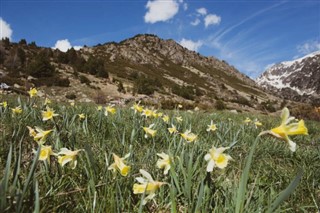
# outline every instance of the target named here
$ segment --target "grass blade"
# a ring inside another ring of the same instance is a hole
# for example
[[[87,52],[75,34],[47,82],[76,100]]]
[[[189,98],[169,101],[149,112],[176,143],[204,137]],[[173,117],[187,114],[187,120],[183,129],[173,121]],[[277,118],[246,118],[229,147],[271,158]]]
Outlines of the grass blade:
[[[254,142],[252,146],[249,154],[247,158],[245,167],[241,176],[240,183],[237,191],[236,202],[236,206],[235,213],[238,213],[243,212],[244,203],[246,195],[246,191],[249,174],[250,169],[252,161],[254,151],[258,141],[259,141],[259,137],[257,137]]]
[[[274,202],[271,205],[267,212],[270,213],[274,212],[284,200],[286,200],[294,190],[295,190],[299,183],[301,179],[303,174],[303,170],[300,168],[296,176],[295,177],[285,190],[281,192]]]

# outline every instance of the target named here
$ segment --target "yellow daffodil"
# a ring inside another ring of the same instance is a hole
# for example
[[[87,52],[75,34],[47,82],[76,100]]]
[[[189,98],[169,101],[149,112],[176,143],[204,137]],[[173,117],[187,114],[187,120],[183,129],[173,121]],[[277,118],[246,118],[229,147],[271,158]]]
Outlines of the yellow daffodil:
[[[164,175],[168,174],[169,169],[170,171],[171,165],[170,166],[171,162],[169,155],[168,155],[163,152],[161,153],[157,153],[158,156],[162,158],[163,159],[159,159],[156,164],[158,168],[163,169],[164,169]]]
[[[110,106],[105,107],[105,114],[104,112],[105,116],[108,116],[108,113],[113,114],[117,113],[116,112],[116,108],[112,105],[108,105]]]
[[[125,163],[127,162],[124,160],[130,156],[130,153],[128,153],[128,154],[124,156],[126,157],[121,158],[115,154],[113,152],[113,155],[114,163],[109,166],[108,169],[109,170],[113,170],[115,172],[117,170],[119,171],[122,176],[127,176],[130,170],[130,166],[127,166]]]
[[[42,118],[43,121],[52,120],[53,118],[54,117],[59,115],[57,114],[56,113],[55,115],[54,110],[47,106],[46,109],[46,111],[42,111],[42,116],[43,120]]]
[[[145,109],[143,110],[141,115],[145,116],[147,118],[153,116],[154,111],[149,109]]]
[[[86,118],[85,114],[83,113],[79,114],[78,115],[79,119],[82,120]]]
[[[36,132],[34,129],[28,126],[27,127],[29,131],[29,136],[34,137],[35,137],[37,133]]]
[[[256,119],[255,120],[254,122],[255,128],[261,127],[259,126],[262,126],[262,123]]]
[[[157,113],[156,110],[154,110],[153,115],[154,118],[157,118],[162,117],[163,113],[161,112]]]
[[[222,169],[226,167],[228,163],[228,161],[232,159],[229,155],[222,153],[227,149],[229,149],[229,147],[224,147],[216,148],[213,146],[209,151],[209,153],[204,156],[206,157],[204,157],[206,161],[209,161],[207,167],[207,172],[212,172],[214,167],[216,166],[217,167],[220,169]]]
[[[2,101],[4,102],[0,103],[0,107],[1,106],[4,108],[6,108],[8,104],[7,105],[7,101]]]
[[[144,193],[148,195],[149,196],[145,197],[142,203],[144,205],[146,204],[148,200],[150,200],[154,198],[156,194],[155,193],[162,185],[167,184],[164,182],[154,181],[151,175],[146,171],[142,169],[140,169],[139,172],[141,173],[143,177],[137,177],[136,180],[141,184],[134,184],[133,187],[133,193],[136,194],[144,194]]]
[[[217,128],[218,127],[214,124],[213,123],[212,119],[210,125],[209,124],[207,129],[205,130],[209,132],[211,131],[214,132]]]
[[[13,115],[21,114],[22,112],[22,110],[20,106],[18,106],[14,108],[11,108]]]
[[[97,106],[97,110],[100,111],[104,108],[101,106]]]
[[[71,103],[70,101],[70,106],[74,107],[75,106],[75,102],[73,100]]]
[[[162,119],[165,123],[169,123],[169,116],[168,115],[164,115],[162,118]]]
[[[51,104],[51,100],[50,99],[46,97],[45,100],[44,105],[48,105]]]
[[[66,148],[61,148],[59,153],[58,154],[58,162],[62,167],[69,162],[71,163],[72,170],[73,169],[75,168],[77,164],[77,160],[76,158],[79,152],[84,150],[78,150],[72,151]]]
[[[251,122],[251,119],[247,117],[244,121],[244,123],[248,124],[249,123]]]
[[[291,116],[289,111],[286,107],[282,110],[281,117],[281,125],[268,131],[261,132],[259,135],[262,135],[268,133],[274,136],[287,142],[289,146],[289,149],[293,152],[295,152],[296,148],[296,143],[290,140],[289,136],[292,135],[308,135],[308,130],[305,125],[303,119],[298,122],[293,123],[289,123],[295,119],[295,118]]]
[[[140,103],[141,102],[135,103],[134,104],[131,108],[132,110],[133,108],[135,115],[138,111],[140,114],[143,110],[143,107],[139,105]]]
[[[31,88],[28,92],[31,98],[35,96],[37,96],[38,91],[37,90],[36,88]]]
[[[155,124],[151,124],[151,125],[148,126],[150,127],[143,127],[143,131],[144,130],[146,134],[145,133],[145,138],[147,138],[149,134],[152,138],[153,137],[155,136],[157,131],[152,129],[152,128],[154,125]]]
[[[180,116],[174,118],[176,119],[178,123],[181,123],[183,120],[184,119]]]
[[[180,109],[184,107],[183,106],[182,104],[178,104],[178,108]]]
[[[178,132],[175,125],[172,124],[171,126],[173,127],[169,128],[168,129],[169,133],[172,134]]]
[[[187,142],[191,143],[189,142],[193,142],[198,138],[196,137],[198,136],[193,133],[191,133],[191,130],[187,130],[183,133],[181,133],[182,138],[184,138]]]
[[[50,146],[46,146],[42,145],[41,148],[39,158],[39,160],[43,161],[47,160],[48,162],[49,164],[50,162],[50,156],[53,155],[57,155],[52,151],[52,147]]]
[[[45,131],[39,127],[36,126],[35,128],[35,132],[32,128],[28,127],[29,131],[29,134],[33,136],[35,141],[40,145],[44,144],[48,135],[48,134],[52,132],[52,130],[47,130]],[[36,134],[33,133],[36,132]]]

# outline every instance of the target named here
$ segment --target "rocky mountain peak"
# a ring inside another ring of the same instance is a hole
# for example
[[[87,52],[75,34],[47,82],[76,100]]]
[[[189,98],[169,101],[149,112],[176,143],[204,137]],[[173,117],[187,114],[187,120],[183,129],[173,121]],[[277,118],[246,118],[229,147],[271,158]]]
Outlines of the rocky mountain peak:
[[[274,91],[280,92],[280,95],[286,98],[297,100],[307,99],[312,100],[320,98],[320,51],[317,51],[294,60],[290,61],[285,61],[274,65],[269,68],[260,76],[256,80],[259,85],[266,88],[270,89]]]

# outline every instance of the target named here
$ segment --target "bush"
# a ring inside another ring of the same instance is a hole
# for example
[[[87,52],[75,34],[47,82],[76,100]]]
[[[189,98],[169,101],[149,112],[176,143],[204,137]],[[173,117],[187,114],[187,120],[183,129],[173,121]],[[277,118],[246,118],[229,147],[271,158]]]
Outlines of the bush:
[[[46,54],[39,54],[39,55],[35,57],[27,67],[27,71],[31,76],[39,78],[44,77],[51,77],[55,75],[55,68],[51,65],[49,59],[44,55]]]
[[[195,92],[193,87],[191,86],[181,86],[183,87],[176,85],[172,88],[172,93],[173,93],[186,99],[190,100],[194,100],[195,96]]]
[[[226,104],[221,100],[217,100],[215,104],[215,108],[218,110],[222,110],[227,109]]]
[[[80,83],[88,85],[92,82],[85,76],[81,75],[80,75],[79,76]]]
[[[140,77],[134,81],[134,92],[135,92],[139,94],[151,95],[156,91],[162,87],[161,83],[155,79],[148,78],[143,75],[140,75]]]
[[[68,93],[65,97],[68,99],[72,100],[76,99],[76,95],[73,93],[69,94]]]
[[[273,106],[277,103],[273,102],[272,103],[269,99],[268,101],[262,102],[261,101],[260,108],[262,110],[267,110],[269,112],[276,112],[276,108]]]

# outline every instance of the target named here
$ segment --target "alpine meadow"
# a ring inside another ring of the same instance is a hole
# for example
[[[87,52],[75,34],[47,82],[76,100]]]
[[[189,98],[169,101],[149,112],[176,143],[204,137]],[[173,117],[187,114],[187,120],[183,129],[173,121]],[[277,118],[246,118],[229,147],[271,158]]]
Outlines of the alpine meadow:
[[[196,212],[317,212],[319,207],[320,188],[319,183],[319,165],[320,151],[318,145],[320,124],[315,121],[302,121],[290,116],[289,110],[285,107],[277,117],[248,113],[237,114],[227,111],[205,111],[198,108],[191,110],[184,110],[183,104],[178,104],[174,110],[164,110],[146,106],[139,103],[132,103],[124,107],[78,103],[64,104],[38,97],[36,88],[30,88],[28,98],[17,96],[9,96],[1,104],[1,150],[0,154],[2,174],[0,196],[1,212]]]

